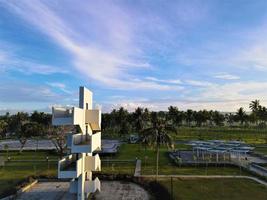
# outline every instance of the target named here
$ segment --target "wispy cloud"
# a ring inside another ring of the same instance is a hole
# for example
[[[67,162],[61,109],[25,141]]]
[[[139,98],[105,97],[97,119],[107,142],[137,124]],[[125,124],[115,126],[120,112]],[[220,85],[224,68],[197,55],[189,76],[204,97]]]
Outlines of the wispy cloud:
[[[191,86],[203,87],[212,86],[213,84],[213,83],[206,81],[192,80],[185,80],[184,83]]]
[[[170,105],[176,106],[182,110],[193,109],[197,110],[202,109],[210,109],[222,111],[236,111],[239,107],[243,107],[247,110],[249,110],[248,106],[250,102],[256,98],[260,99],[262,105],[267,105],[267,95],[265,91],[267,90],[267,82],[249,81],[251,82],[235,82],[220,84],[209,84],[204,87],[200,87],[202,90],[197,90],[192,93],[187,93],[186,90],[180,91],[181,95],[179,97],[175,96],[170,96],[165,98],[161,97],[145,98],[140,97],[130,98],[126,97],[118,98],[113,98],[106,102],[103,102],[103,107],[104,111],[108,112],[114,108],[118,108],[122,106],[132,111],[137,107],[146,107],[152,110],[167,110]]]
[[[53,101],[61,96],[57,94],[51,91],[52,90],[48,87],[37,85],[37,86],[30,84],[29,84],[22,82],[18,82],[15,84],[11,82],[1,82],[0,91],[1,95],[0,96],[0,102],[18,103],[23,102],[46,102]]]
[[[62,91],[67,94],[71,94],[75,93],[67,89],[67,87],[64,83],[56,82],[50,82],[46,84],[52,87],[52,88],[56,88]]]
[[[241,78],[238,76],[226,73],[221,73],[214,76],[214,78],[215,78],[227,80],[237,80]]]
[[[181,84],[181,80],[177,79],[160,79],[153,77],[147,77],[144,79],[148,80],[158,82],[172,84]]]
[[[48,75],[58,73],[67,73],[69,72],[65,69],[61,67],[39,63],[34,61],[30,59],[26,59],[17,55],[16,54],[16,48],[13,47],[9,49],[8,44],[5,43],[3,46],[3,42],[0,42],[0,70],[2,73],[7,72],[14,71],[22,73],[28,75],[35,74]]]
[[[61,12],[57,8],[57,13],[55,12],[56,8],[55,4],[38,1],[32,3],[28,1],[20,2],[16,2],[10,1],[5,4],[9,10],[17,14],[30,23],[49,36],[59,45],[63,47],[72,54],[74,66],[84,75],[91,79],[98,81],[106,86],[122,89],[142,89],[165,90],[174,86],[162,85],[160,81],[147,80],[141,81],[134,81],[132,72],[142,69],[149,69],[153,68],[144,55],[144,46],[151,39],[141,31],[146,29],[146,34],[151,33],[155,30],[156,26],[149,26],[150,21],[146,21],[146,17],[143,17],[140,12],[130,10],[122,3],[118,4],[101,1],[97,1],[90,5],[81,1],[74,8],[72,5],[64,4],[66,10],[70,10],[73,12]],[[189,15],[185,15],[184,10],[180,7],[184,6],[186,10],[191,12],[195,7],[180,4],[176,6],[181,12],[174,13],[178,21],[183,22],[194,22],[201,17],[195,14]],[[161,18],[157,18],[158,27],[165,27],[157,31],[157,34],[165,34],[166,30],[173,31],[173,27],[168,25],[167,19]],[[151,20],[154,14],[150,13],[146,16]],[[178,83],[176,79],[167,83]],[[79,23],[74,19],[79,17]],[[133,14],[136,16],[134,19]]]

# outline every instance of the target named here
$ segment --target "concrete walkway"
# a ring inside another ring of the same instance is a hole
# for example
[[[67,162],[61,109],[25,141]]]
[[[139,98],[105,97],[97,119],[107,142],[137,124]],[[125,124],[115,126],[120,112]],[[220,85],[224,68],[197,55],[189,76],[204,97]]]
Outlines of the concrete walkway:
[[[149,193],[144,189],[138,185],[134,183],[130,182],[118,181],[101,181],[101,192],[97,192],[94,196],[96,200],[149,200],[150,198]]]
[[[117,200],[149,200],[150,196],[148,192],[137,184],[131,182],[111,181],[101,181],[101,192],[97,192],[94,196],[96,200],[108,200],[112,199]],[[78,196],[69,193],[69,182],[39,182],[30,189],[23,193],[15,199],[22,200],[76,200]]]
[[[135,171],[134,176],[136,176],[136,177],[141,175],[141,160],[137,160],[136,163]]]
[[[20,200],[74,200],[76,199],[76,195],[71,194],[68,192],[69,188],[69,183],[67,182],[39,182],[32,187],[32,188],[25,192],[20,195],[17,199]]]

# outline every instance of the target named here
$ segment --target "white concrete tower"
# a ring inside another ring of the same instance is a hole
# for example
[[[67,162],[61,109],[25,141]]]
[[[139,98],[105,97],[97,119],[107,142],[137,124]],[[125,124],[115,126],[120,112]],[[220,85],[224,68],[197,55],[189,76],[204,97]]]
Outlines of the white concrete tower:
[[[91,91],[84,87],[80,87],[79,96],[79,108],[75,107],[64,108],[60,107],[52,107],[52,125],[77,125],[81,128],[81,132],[68,135],[67,142],[67,146],[70,150],[71,154],[65,157],[59,161],[58,166],[58,178],[71,179],[70,185],[70,189],[69,189],[71,193],[77,193],[77,199],[82,200],[86,198],[91,193],[93,193],[98,190],[100,191],[100,182],[98,178],[92,179],[92,171],[101,171],[101,162],[98,154],[96,154],[93,152],[101,150],[101,111],[98,109],[93,109],[92,100],[93,95]]]

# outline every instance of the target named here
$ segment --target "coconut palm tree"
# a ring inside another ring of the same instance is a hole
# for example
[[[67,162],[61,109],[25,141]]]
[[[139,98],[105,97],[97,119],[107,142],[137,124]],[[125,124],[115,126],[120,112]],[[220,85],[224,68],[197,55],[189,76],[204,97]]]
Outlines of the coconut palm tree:
[[[169,148],[173,148],[173,142],[170,133],[175,133],[177,132],[175,128],[172,124],[168,124],[166,118],[159,118],[157,113],[152,111],[151,116],[151,127],[143,130],[143,136],[141,141],[146,144],[155,148],[156,148],[156,180],[158,176],[159,155],[160,146],[164,145],[168,147]]]
[[[143,108],[138,107],[133,114],[134,120],[134,125],[135,129],[139,135],[143,130],[144,128],[144,118],[143,114],[144,112]]]
[[[256,113],[259,109],[260,105],[260,101],[256,99],[257,100],[251,101],[251,103],[249,104],[249,108],[253,111],[251,112],[255,112]]]
[[[194,111],[190,109],[188,109],[185,114],[185,118],[188,126],[191,126],[191,122],[195,121],[194,120]]]
[[[257,100],[251,101],[251,104],[250,102],[249,107],[252,111],[251,115],[252,115],[251,119],[252,117],[255,121],[257,125],[258,124],[259,116],[259,111],[261,110],[260,101],[256,99]]]
[[[247,118],[247,116],[243,108],[244,107],[240,107],[237,111],[236,115],[238,120],[238,122],[239,120],[242,126],[244,122]]]

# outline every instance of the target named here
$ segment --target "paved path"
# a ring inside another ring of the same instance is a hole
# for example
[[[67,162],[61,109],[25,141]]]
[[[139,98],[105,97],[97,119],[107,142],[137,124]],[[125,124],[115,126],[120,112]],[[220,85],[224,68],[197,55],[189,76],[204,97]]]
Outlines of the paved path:
[[[138,185],[134,183],[129,182],[111,181],[101,181],[101,192],[97,192],[94,196],[95,196],[96,200],[150,200],[148,192]]]
[[[267,182],[266,182],[255,177],[249,176],[244,176],[226,175],[158,175],[158,178],[176,178],[193,179],[191,178],[198,179],[214,179],[231,178],[243,178],[253,180],[261,184],[266,186],[267,188]],[[157,176],[153,175],[141,175],[137,177],[148,178],[154,178]]]
[[[67,182],[39,182],[32,187],[32,188],[25,192],[16,199],[21,200],[76,200],[76,195],[70,194],[68,191],[69,187],[69,183]]]
[[[248,169],[249,170],[261,176],[263,176],[267,177],[267,168],[261,166],[256,164],[253,164],[249,166]]]
[[[149,200],[149,193],[137,184],[131,182],[109,181],[101,181],[101,192],[98,192],[94,195],[96,200],[135,200]],[[69,182],[39,182],[32,187],[32,188],[25,192],[20,195],[17,199],[20,200],[76,200],[76,195],[68,193],[69,187]]]
[[[137,160],[136,162],[136,166],[134,176],[140,176],[141,174],[141,160]]]

